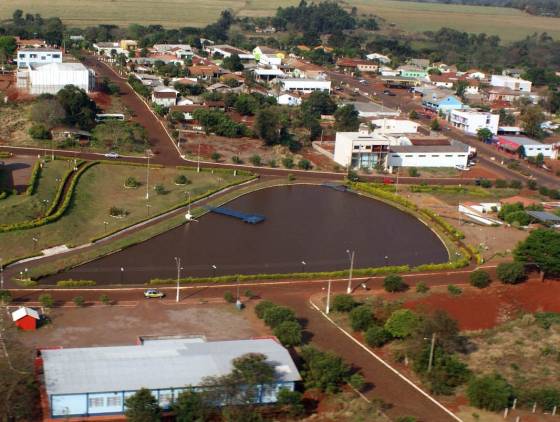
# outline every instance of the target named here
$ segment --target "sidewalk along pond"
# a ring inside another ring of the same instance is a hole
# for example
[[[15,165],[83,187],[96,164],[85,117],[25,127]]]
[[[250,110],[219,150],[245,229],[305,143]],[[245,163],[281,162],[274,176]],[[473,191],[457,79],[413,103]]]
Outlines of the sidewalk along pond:
[[[238,198],[227,204],[226,208],[244,213],[262,215],[266,220],[257,224],[248,224],[239,219],[210,212],[197,222],[191,222],[132,247],[77,267],[69,271],[41,279],[40,283],[53,284],[60,280],[95,280],[98,284],[123,284],[144,283],[155,278],[176,278],[177,272],[174,257],[180,257],[182,265],[181,277],[198,277],[237,274],[251,274],[329,271],[347,269],[351,263],[347,251],[355,250],[354,268],[408,264],[412,266],[449,261],[448,252],[438,236],[420,221],[410,215],[379,201],[321,186],[296,185],[263,189]]]

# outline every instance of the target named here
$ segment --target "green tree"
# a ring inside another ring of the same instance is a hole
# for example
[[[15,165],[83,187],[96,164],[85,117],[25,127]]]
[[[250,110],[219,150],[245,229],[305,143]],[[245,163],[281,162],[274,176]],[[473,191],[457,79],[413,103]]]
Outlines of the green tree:
[[[244,67],[242,63],[238,54],[233,54],[229,57],[226,57],[222,62],[222,67],[231,71],[232,72],[243,71]]]
[[[30,136],[34,139],[40,139],[44,140],[52,138],[51,137],[50,131],[42,124],[33,124],[35,125],[31,126],[28,132]]]
[[[400,309],[395,311],[394,311],[386,322],[384,327],[393,337],[400,338],[408,337],[418,328],[420,321],[418,315],[409,309]]]
[[[402,277],[396,274],[390,274],[384,278],[383,284],[384,288],[387,292],[398,292],[406,290],[407,286]]]
[[[125,414],[129,422],[160,422],[161,410],[156,399],[152,394],[150,390],[145,388],[140,388],[136,393],[125,400],[125,408],[126,406]]]
[[[52,296],[50,294],[44,293],[45,294],[41,294],[38,298],[39,302],[43,308],[52,308],[54,305],[54,300]]]
[[[521,120],[524,131],[529,137],[540,139],[544,137],[544,133],[541,127],[541,124],[545,119],[544,115],[540,106],[527,106],[522,109],[521,116]]]
[[[261,166],[262,164],[262,160],[260,156],[261,155],[255,154],[249,158],[249,161],[255,166]]]
[[[5,64],[14,54],[17,48],[17,44],[15,38],[11,36],[0,36],[0,64]]]
[[[460,80],[456,83],[455,87],[455,91],[456,95],[460,97],[460,98],[464,98],[465,92],[468,86],[468,82],[464,80]]]
[[[304,362],[302,372],[305,384],[307,388],[317,388],[323,391],[330,392],[334,392],[338,391],[341,385],[347,380],[350,375],[350,366],[345,363],[340,357],[330,352],[322,352],[310,346],[304,346],[301,351],[301,356]]]
[[[482,129],[478,129],[477,134],[478,139],[483,142],[485,142],[492,138],[493,137],[493,133],[487,128],[480,128]]]
[[[270,301],[264,300],[260,302],[255,306],[255,313],[259,319],[263,319],[266,311],[272,308],[277,306],[277,305]]]
[[[262,109],[256,114],[254,128],[255,133],[259,138],[263,140],[266,145],[274,145],[285,141],[288,135],[286,118],[279,109],[275,107],[268,107],[263,109]]]
[[[319,91],[315,91],[309,95],[309,97],[304,100],[301,105],[301,110],[304,115],[308,115],[312,117],[318,118],[322,115],[330,115],[334,113],[337,108],[336,104],[328,92]]]
[[[364,338],[367,344],[372,347],[380,347],[387,343],[392,338],[391,334],[383,327],[376,325],[371,325],[364,334]]]
[[[302,330],[300,324],[296,321],[289,320],[280,323],[274,328],[273,333],[278,339],[285,347],[290,347],[299,346],[302,341]]]
[[[234,103],[234,107],[236,111],[242,115],[253,115],[259,107],[259,103],[254,96],[247,94],[240,94],[236,99]]]
[[[54,98],[46,97],[48,98],[39,98],[32,104],[30,117],[33,122],[42,125],[47,129],[51,129],[55,126],[59,124],[64,120],[66,115],[64,110],[58,101]]]
[[[516,284],[524,281],[526,276],[524,266],[522,262],[514,262],[512,263],[502,263],[497,266],[496,271],[498,279],[507,284]]]
[[[310,161],[306,159],[301,159],[298,163],[298,167],[303,170],[308,170],[312,168],[312,165]]]
[[[504,109],[500,109],[499,112],[499,124],[502,126],[514,126],[515,124],[515,118],[513,114],[508,112]]]
[[[204,397],[203,393],[196,392],[190,389],[188,389],[180,394],[174,402],[172,408],[175,413],[177,422],[204,422],[207,420],[209,412],[209,407]]]
[[[296,321],[296,317],[294,311],[289,308],[282,306],[276,306],[265,310],[263,319],[265,324],[272,328],[276,327],[283,322],[288,321]]]
[[[285,413],[289,416],[293,418],[301,416],[305,413],[305,408],[303,404],[303,394],[297,391],[292,391],[285,388],[281,388],[277,395],[277,406],[283,409]]]
[[[334,296],[333,301],[333,310],[337,312],[349,312],[357,305],[352,295],[346,294],[339,294]]]
[[[352,104],[347,104],[337,109],[334,114],[335,120],[335,129],[338,131],[354,131],[358,130],[359,126],[359,115],[357,111]]]
[[[352,309],[349,314],[349,318],[351,326],[354,331],[364,331],[368,329],[372,325],[374,321],[372,310],[369,305],[361,305]]]
[[[470,273],[469,278],[470,284],[478,288],[482,288],[487,287],[490,283],[490,275],[486,271],[479,269]]]
[[[12,298],[11,294],[9,290],[0,290],[0,304],[3,305],[7,305],[11,302]]]
[[[95,117],[98,111],[98,109],[94,101],[89,97],[85,91],[73,85],[67,85],[56,94],[56,98],[65,111],[65,123],[66,123],[72,126],[76,126],[84,130],[91,130],[95,125]]]
[[[509,406],[512,397],[513,391],[512,387],[504,378],[497,374],[487,375],[478,377],[474,377],[469,383],[467,390],[467,394],[470,404],[479,408],[494,411],[500,411]]]
[[[552,229],[538,229],[531,232],[527,238],[518,245],[514,251],[514,260],[521,264],[536,264],[540,270],[548,276],[556,277],[560,275],[560,233]]]
[[[414,120],[418,119],[418,113],[414,110],[412,110],[409,114],[409,118],[410,120]]]
[[[441,126],[439,120],[436,118],[432,120],[430,124],[430,127],[432,131],[439,131],[441,130]]]

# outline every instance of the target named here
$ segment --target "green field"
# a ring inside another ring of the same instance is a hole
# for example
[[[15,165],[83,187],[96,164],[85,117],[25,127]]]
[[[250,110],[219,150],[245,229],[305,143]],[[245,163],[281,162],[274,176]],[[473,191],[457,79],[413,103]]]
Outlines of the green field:
[[[83,0],[2,0],[0,4],[0,17],[9,17],[17,7],[27,12],[40,13],[46,16],[60,16],[70,26],[82,26],[109,23],[125,26],[132,23],[149,24],[159,24],[170,27],[191,26],[202,26],[215,20],[221,11],[230,8],[240,16],[264,16],[273,14],[277,7],[297,4],[299,0],[276,0],[271,2],[263,0],[167,0],[163,1],[141,0],[96,0],[95,2]],[[522,38],[534,32],[547,32],[555,38],[560,38],[560,18],[552,18],[529,15],[515,9],[487,7],[408,2],[392,0],[352,0],[344,4],[358,6],[360,12],[373,13],[407,31],[436,30],[444,26],[470,32],[483,32],[499,36],[504,40],[510,41]]]
[[[187,190],[193,198],[235,181],[248,179],[244,176],[235,176],[228,174],[216,174],[167,168],[150,168],[149,190],[150,194],[148,209],[146,198],[146,168],[142,166],[134,166],[98,164],[85,171],[79,181],[69,209],[60,220],[37,228],[0,233],[0,254],[4,262],[33,253],[38,253],[43,249],[63,244],[74,246],[90,242],[93,239],[132,225],[151,216],[161,213],[187,200]],[[39,192],[48,190],[49,183],[44,178],[39,181],[37,193],[31,197],[21,197],[20,207],[25,207],[24,201],[34,202]],[[125,218],[114,218],[108,214],[112,205],[126,210],[128,214]],[[135,177],[140,183],[139,187],[131,189],[124,188],[125,179],[130,176]],[[175,185],[174,180],[178,174],[184,174],[192,183],[181,186]],[[166,193],[160,194],[156,193],[153,188],[157,184],[163,184]],[[4,213],[4,206],[8,207],[10,203],[0,201],[0,214]],[[33,238],[38,239],[35,246]]]

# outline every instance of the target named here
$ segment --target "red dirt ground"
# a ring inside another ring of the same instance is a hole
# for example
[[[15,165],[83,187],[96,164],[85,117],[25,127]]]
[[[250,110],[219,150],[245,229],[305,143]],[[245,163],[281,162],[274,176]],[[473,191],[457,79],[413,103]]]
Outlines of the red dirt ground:
[[[100,92],[94,92],[89,95],[92,100],[103,110],[107,110],[111,105],[112,101],[111,97],[108,94]]]
[[[548,281],[543,284],[537,280],[532,280],[515,286],[508,286],[496,283],[487,288],[479,291],[472,288],[466,288],[460,296],[452,296],[446,293],[437,293],[422,299],[406,302],[404,306],[411,309],[422,309],[427,311],[440,310],[445,310],[458,321],[461,330],[470,330],[487,329],[506,321],[515,318],[520,313],[541,311],[560,312],[560,281]]]

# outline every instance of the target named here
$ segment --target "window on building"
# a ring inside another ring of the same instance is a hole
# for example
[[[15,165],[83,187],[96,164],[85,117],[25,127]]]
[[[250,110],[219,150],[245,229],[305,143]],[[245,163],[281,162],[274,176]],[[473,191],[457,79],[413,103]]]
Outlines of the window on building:
[[[46,56],[41,56],[41,60],[44,60],[42,61],[46,60]]]
[[[88,401],[88,403],[90,408],[97,407],[103,407],[104,405],[104,398],[102,397],[90,397]]]
[[[404,156],[410,158],[412,157],[412,154],[409,154],[407,155]]]
[[[426,155],[421,155],[423,154],[419,155],[419,157],[426,157]]]
[[[30,54],[30,58],[37,58],[37,54]]]
[[[26,55],[24,54],[19,54],[19,58],[21,59],[25,59]]]
[[[122,399],[120,395],[114,395],[116,396],[108,397],[107,398],[107,406],[109,407],[113,407],[122,406]]]
[[[450,158],[448,157],[453,157],[453,155],[449,154],[450,155],[445,155],[445,157]]]
[[[52,57],[57,59],[60,58],[60,54],[53,54]]]
[[[356,145],[352,148],[355,150],[359,150],[359,146],[357,145]]]
[[[439,154],[433,154],[430,156],[435,157],[439,157]]]

